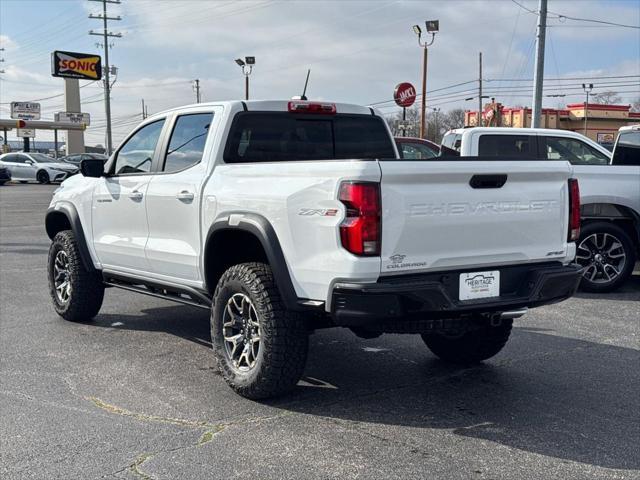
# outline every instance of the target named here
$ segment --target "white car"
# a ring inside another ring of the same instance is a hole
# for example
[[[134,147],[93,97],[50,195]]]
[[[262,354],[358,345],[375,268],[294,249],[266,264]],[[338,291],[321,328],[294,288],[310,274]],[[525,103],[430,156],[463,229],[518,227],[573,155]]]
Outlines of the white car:
[[[56,161],[57,160],[45,154],[34,152],[19,152],[0,155],[0,165],[5,166],[10,172],[13,181],[19,181],[23,183],[34,181],[44,184],[52,182],[60,182],[79,171],[78,167],[68,163]]]
[[[593,292],[609,292],[621,287],[632,274],[636,260],[640,255],[640,126],[622,127],[613,153],[582,134],[566,130],[550,129],[484,127],[453,130],[444,135],[441,151],[445,155],[476,156],[486,160],[501,158],[549,161],[567,160],[573,167],[573,177],[579,179],[580,187],[582,226],[581,235],[577,245],[577,262],[584,267],[584,277],[580,285],[583,290]]]
[[[420,334],[429,349],[444,360],[467,364],[495,356],[508,341],[513,321],[531,308],[564,300],[573,295],[580,280],[580,267],[573,263],[580,222],[577,181],[571,178],[571,167],[566,161],[524,162],[517,159],[492,162],[462,161],[434,158],[405,160],[400,157],[385,119],[372,108],[342,103],[295,101],[231,101],[186,106],[150,116],[123,141],[105,166],[101,160],[83,160],[81,174],[66,180],[54,194],[44,223],[52,241],[48,261],[49,289],[54,309],[66,320],[90,321],[101,309],[105,287],[114,287],[210,309],[213,351],[222,376],[235,391],[248,398],[264,398],[292,390],[304,371],[309,331],[330,327],[348,327],[357,335],[370,339],[385,333]]]

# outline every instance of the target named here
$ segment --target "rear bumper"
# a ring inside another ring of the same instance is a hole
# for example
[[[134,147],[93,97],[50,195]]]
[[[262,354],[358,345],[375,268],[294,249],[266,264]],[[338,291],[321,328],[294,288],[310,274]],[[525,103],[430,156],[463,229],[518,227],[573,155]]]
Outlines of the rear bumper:
[[[470,270],[462,270],[396,277],[381,278],[376,284],[356,284],[340,283],[335,285],[332,295],[331,314],[336,325],[355,327],[406,319],[426,319],[459,318],[476,313],[489,313],[510,311],[526,307],[532,308],[565,300],[575,293],[581,278],[581,267],[575,263],[567,266],[555,262],[551,263],[505,267],[487,267],[477,271],[499,270],[501,275],[500,296],[481,300],[459,301],[459,274]]]

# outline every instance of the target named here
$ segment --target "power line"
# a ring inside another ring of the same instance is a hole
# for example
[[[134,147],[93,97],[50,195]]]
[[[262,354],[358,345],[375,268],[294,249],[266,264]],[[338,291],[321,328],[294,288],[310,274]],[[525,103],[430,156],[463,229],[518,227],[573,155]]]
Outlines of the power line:
[[[37,102],[47,100],[64,96],[64,93],[60,93],[62,94],[58,94],[46,97],[28,100],[26,101],[29,102]],[[97,81],[93,81],[91,82],[86,84],[79,87],[79,88],[83,88],[96,82]],[[9,105],[13,102],[1,102],[0,105]]]
[[[595,76],[573,77],[568,77],[546,78],[543,80],[548,81],[555,81],[574,80],[578,81],[587,80],[618,79],[619,78],[639,78],[640,75],[620,75],[618,76]],[[526,81],[530,82],[533,80],[529,80],[520,78],[512,78],[504,79],[498,78],[500,79],[485,79],[485,81],[510,81],[508,82],[517,81]]]
[[[625,28],[640,29],[640,26],[636,25],[622,24],[614,22],[606,21],[602,20],[585,18],[575,17],[563,14],[556,12],[549,11],[546,13],[550,14],[555,15],[555,19],[562,21],[569,20],[602,24],[605,25],[620,27]],[[530,9],[515,0],[510,0],[515,4],[527,12],[532,14],[539,15],[539,12]]]

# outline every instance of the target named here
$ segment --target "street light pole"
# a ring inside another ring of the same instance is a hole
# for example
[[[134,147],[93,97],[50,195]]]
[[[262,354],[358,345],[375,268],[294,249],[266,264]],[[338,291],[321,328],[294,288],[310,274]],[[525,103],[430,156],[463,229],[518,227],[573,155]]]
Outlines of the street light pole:
[[[252,72],[252,69],[255,64],[255,57],[251,56],[247,56],[243,61],[240,57],[234,61],[242,68],[242,72],[245,77],[245,99],[249,101],[249,76]]]
[[[593,83],[586,84],[584,83],[583,82],[582,87],[586,94],[586,98],[584,110],[584,135],[587,136],[587,131],[588,115],[589,95],[593,88]]]
[[[423,50],[422,90],[421,106],[420,129],[419,138],[426,138],[426,90],[427,74],[428,52],[428,47],[434,43],[435,35],[439,30],[439,20],[431,20],[425,22],[427,33],[431,34],[431,40],[423,42],[421,37],[422,31],[421,27],[418,25],[413,25],[413,30],[418,38],[418,44]]]
[[[427,45],[424,45],[423,50],[422,90],[421,103],[421,109],[420,132],[420,138],[425,138],[426,134],[426,87],[427,75],[428,53],[428,49]]]

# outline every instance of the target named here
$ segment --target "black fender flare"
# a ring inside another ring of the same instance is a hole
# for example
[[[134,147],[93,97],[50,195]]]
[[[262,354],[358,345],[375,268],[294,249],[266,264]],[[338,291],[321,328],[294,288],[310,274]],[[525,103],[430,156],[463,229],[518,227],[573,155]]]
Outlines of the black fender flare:
[[[209,246],[215,235],[223,231],[234,230],[242,230],[255,236],[260,242],[269,262],[280,295],[286,308],[292,310],[301,310],[305,309],[295,291],[287,265],[278,237],[271,223],[264,217],[258,214],[242,212],[231,212],[216,220],[208,230],[204,247],[204,258],[203,269],[208,265],[208,258]],[[205,290],[212,291],[214,286],[205,284]]]
[[[48,209],[45,216],[45,226],[48,236],[52,241],[55,236],[61,230],[56,227],[58,223],[57,217],[61,215],[65,216],[74,234],[81,260],[85,269],[90,272],[96,270],[94,265],[86,242],[86,238],[84,232],[77,210],[73,205],[62,203]]]

